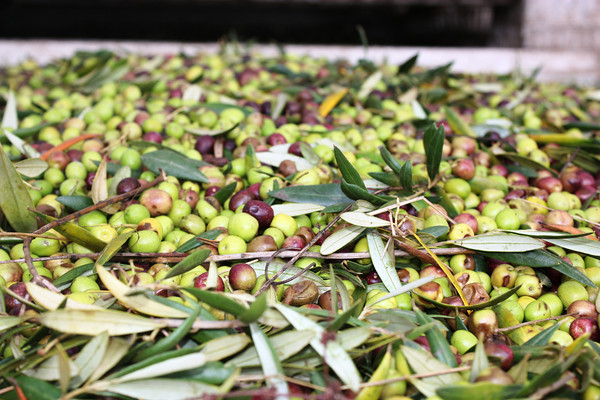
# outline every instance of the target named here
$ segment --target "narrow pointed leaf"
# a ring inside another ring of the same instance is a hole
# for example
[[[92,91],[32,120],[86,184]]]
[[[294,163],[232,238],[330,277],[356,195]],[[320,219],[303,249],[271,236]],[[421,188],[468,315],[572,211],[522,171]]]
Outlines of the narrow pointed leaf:
[[[329,184],[314,185],[300,186],[290,186],[269,192],[270,196],[286,201],[296,203],[312,203],[324,206],[329,206],[341,204],[348,204],[352,202],[342,191],[339,183],[333,183]]]
[[[215,395],[220,393],[219,387],[199,382],[195,380],[171,379],[146,379],[134,381],[112,384],[107,385],[106,390],[120,395],[147,400],[162,400],[166,399],[173,400],[183,400],[193,398],[201,398],[207,395]]]
[[[207,231],[197,235],[195,239],[189,240],[177,248],[174,252],[182,253],[186,253],[202,245],[204,243],[198,239],[200,238],[209,240],[213,240],[220,235],[223,231],[216,229],[211,230]]]
[[[40,153],[22,139],[14,134],[10,131],[4,128],[4,135],[19,152],[29,158],[36,158],[40,157]]]
[[[132,314],[124,312],[112,310],[75,310],[61,309],[43,313],[38,317],[41,324],[57,331],[66,333],[93,336],[106,332],[111,336],[117,336],[149,331],[164,327],[163,324],[149,319]]]
[[[142,294],[136,294],[130,295],[131,288],[112,275],[104,266],[97,262],[95,266],[97,274],[107,290],[125,306],[141,313],[157,317],[172,318],[186,318],[190,314],[176,309],[149,299]]]
[[[367,189],[363,181],[358,172],[354,167],[347,159],[339,148],[335,147],[334,149],[334,153],[337,165],[343,178],[349,183],[357,186],[363,189]]]
[[[166,375],[173,373],[197,368],[203,366],[206,362],[206,356],[201,352],[197,352],[173,358],[153,364],[117,378],[116,377],[116,382],[123,382],[153,378]]]
[[[99,310],[100,308],[96,306],[88,304],[84,304],[71,299],[64,295],[39,286],[31,282],[26,282],[25,284],[28,293],[35,302],[37,304],[49,311],[53,311],[64,305],[64,308],[68,309],[89,310]]]
[[[426,336],[431,347],[432,354],[440,361],[452,367],[457,367],[456,359],[445,336],[437,326],[433,326],[426,331]],[[429,323],[433,323],[433,319],[418,309],[416,311],[417,320],[420,325],[424,325]]]
[[[456,240],[455,243],[460,246],[472,250],[479,251],[516,253],[529,251],[544,248],[544,243],[534,238],[507,234],[492,234],[490,235],[479,235]]]
[[[506,385],[501,385],[489,382],[478,382],[467,385],[458,385],[439,388],[436,392],[439,397],[444,400],[454,400],[473,399],[500,400],[516,398],[516,394],[522,389],[523,385],[514,384]]]
[[[93,251],[101,251],[107,244],[93,235],[87,230],[72,222],[67,222],[57,226],[54,229],[69,240]],[[47,223],[55,220],[55,218],[36,211],[33,213],[43,221]]]
[[[390,222],[361,212],[352,212],[354,211],[341,214],[340,218],[345,221],[353,225],[368,228],[374,228],[379,227],[390,226]]]
[[[165,279],[175,276],[180,275],[202,264],[210,255],[211,251],[207,249],[203,249],[190,254],[179,263],[178,263],[169,271],[165,277]]]
[[[37,222],[35,217],[28,209],[34,209],[33,202],[19,174],[4,152],[4,148],[0,144],[0,181],[3,187],[0,191],[0,207],[6,219],[14,230],[20,232],[31,232],[37,229]]]
[[[59,380],[61,376],[61,372],[60,363],[61,363],[59,354],[55,354],[42,363],[34,369],[26,371],[27,375],[39,379],[46,381],[55,381]],[[78,372],[77,366],[74,362],[69,360],[66,366],[68,368],[67,371],[62,371],[67,373],[69,378],[75,376]]]
[[[105,247],[100,254],[96,262],[98,264],[103,265],[111,259],[121,248],[124,244],[128,241],[132,234],[132,232],[127,232],[122,234],[121,234],[116,237],[108,244]]]
[[[322,117],[326,117],[329,113],[343,98],[348,92],[347,87],[341,90],[332,94],[325,98],[325,99],[321,104],[318,109],[319,113]]]
[[[472,137],[476,137],[476,136],[471,127],[457,114],[448,106],[443,107],[443,111],[446,116],[447,121],[450,126],[452,130],[455,134],[468,136]]]
[[[131,345],[131,341],[116,337],[110,338],[110,340],[100,363],[95,370],[94,370],[89,378],[89,382],[93,382],[99,379],[121,361],[121,359],[125,356]]]
[[[335,341],[328,341],[326,345],[323,344],[322,338],[326,331],[315,322],[301,315],[297,312],[290,308],[280,304],[274,304],[275,308],[298,330],[305,329],[315,332],[316,337],[312,339],[310,343],[313,348],[335,372],[342,381],[352,389],[350,390],[357,391],[361,382],[361,378],[355,365],[352,360],[341,345]]]
[[[0,316],[0,333],[20,324],[23,322],[22,318],[14,316],[8,316],[2,315],[4,316]]]
[[[296,354],[308,345],[315,336],[315,332],[308,330],[292,330],[283,332],[273,336],[269,337],[270,342],[280,361],[284,361]],[[257,347],[252,346],[226,363],[226,366],[246,367],[259,366],[260,362],[258,355]]]
[[[283,400],[289,398],[289,388],[287,382],[281,378],[275,377],[276,375],[283,376],[284,374],[282,366],[272,345],[267,337],[256,323],[251,323],[250,328],[251,336],[257,351],[258,356],[260,360],[262,371],[265,376],[270,376],[267,380],[268,385],[274,387],[277,391],[276,400]]]
[[[77,387],[84,383],[88,379],[101,363],[103,359],[109,343],[109,336],[104,332],[99,335],[91,339],[83,348],[75,360],[75,363],[79,369],[79,373],[73,378],[71,384],[73,387]]]
[[[595,257],[600,257],[600,242],[584,237],[577,237],[573,238],[559,238],[561,239],[546,238],[545,240],[553,245],[561,247],[575,252],[584,254],[589,255]]]
[[[247,335],[242,333],[243,334],[232,334],[212,339],[204,344],[203,352],[206,357],[207,361],[218,361],[236,354],[246,347],[251,341]]]
[[[218,192],[213,195],[213,197],[217,199],[222,206],[231,196],[234,192],[237,186],[237,182],[233,182],[229,184],[220,189]]]
[[[97,170],[92,184],[91,195],[94,204],[106,200],[108,197],[107,170],[107,160],[103,158]]]
[[[357,94],[357,98],[362,101],[366,99],[373,90],[378,83],[382,80],[383,76],[382,71],[376,71],[365,80],[361,86],[359,91]]]
[[[5,129],[9,129],[16,130],[18,126],[17,101],[14,92],[11,90],[9,90],[2,120],[1,128]]]
[[[267,308],[267,293],[262,293],[264,294],[259,295],[254,302],[250,303],[249,309],[238,316],[241,322],[248,323],[253,322],[259,319],[264,312]]]
[[[19,386],[22,390],[27,399],[46,400],[58,400],[62,395],[61,390],[54,385],[39,379],[22,374],[16,377],[16,380]]]
[[[177,152],[169,150],[159,150],[141,155],[142,162],[148,169],[157,174],[163,169],[167,175],[171,175],[176,177],[182,179],[205,183],[208,183],[208,178],[197,168],[207,163],[194,160]]]
[[[438,360],[429,353],[419,349],[415,349],[408,346],[401,346],[401,350],[413,371],[417,374],[441,372],[451,368]],[[431,396],[435,395],[435,390],[451,385],[458,382],[463,379],[459,373],[451,373],[449,374],[443,374],[417,380],[414,379],[410,381],[426,396]],[[420,387],[417,382],[422,382],[427,384],[427,388]],[[433,392],[429,391],[433,388]]]
[[[217,292],[195,288],[186,288],[185,290],[201,301],[213,307],[225,312],[236,316],[244,313],[248,309],[234,300],[219,292]]]
[[[113,196],[117,194],[117,188],[122,179],[128,178],[132,176],[132,172],[130,166],[123,166],[113,175],[112,181],[108,189],[108,195],[109,197]]]
[[[426,165],[428,174],[430,179],[434,180],[438,173],[440,164],[442,159],[442,154],[444,142],[444,127],[442,126],[437,128],[432,124],[425,132],[423,139],[424,143],[426,158]]]
[[[93,201],[87,196],[72,195],[70,196],[60,196],[56,198],[56,201],[75,211],[78,211],[90,206],[93,205]]]
[[[272,208],[275,215],[281,214],[285,214],[293,217],[301,215],[304,215],[323,210],[325,207],[321,205],[309,203],[292,203],[288,204],[283,204],[273,205]]]
[[[315,152],[311,146],[306,143],[302,142],[300,142],[300,150],[303,158],[307,161],[313,166],[317,166],[322,161],[320,156],[315,153]]]
[[[410,72],[416,64],[419,56],[419,52],[402,63],[399,67],[398,73],[402,74],[406,74]]]
[[[545,329],[541,332],[537,334],[522,345],[525,346],[543,346],[547,345],[550,339],[553,335],[560,327],[563,324],[558,323]]]
[[[17,172],[22,175],[29,178],[33,178],[37,177],[43,173],[49,168],[47,162],[38,158],[29,158],[18,162],[17,161],[14,165]]]
[[[303,158],[292,154],[285,153],[281,153],[266,151],[256,153],[257,159],[262,163],[273,166],[278,167],[282,162],[287,160],[294,162],[296,167],[297,171],[302,171],[307,170],[313,168],[312,164]]]
[[[344,247],[350,243],[358,237],[366,228],[354,226],[350,226],[338,230],[325,239],[322,245],[320,250],[321,254],[326,255],[332,254],[338,250]]]
[[[470,377],[470,381],[472,384],[476,380],[480,373],[490,367],[489,363],[484,347],[483,342],[479,341],[476,346],[473,361]]]
[[[367,234],[367,239],[369,251],[375,270],[388,291],[394,291],[400,289],[402,285],[400,281],[396,270],[395,265],[388,252],[385,251],[385,246],[382,239],[372,231]]]
[[[400,164],[397,160],[389,151],[385,146],[380,146],[380,152],[381,156],[385,162],[396,175],[400,177],[402,169],[402,164]]]

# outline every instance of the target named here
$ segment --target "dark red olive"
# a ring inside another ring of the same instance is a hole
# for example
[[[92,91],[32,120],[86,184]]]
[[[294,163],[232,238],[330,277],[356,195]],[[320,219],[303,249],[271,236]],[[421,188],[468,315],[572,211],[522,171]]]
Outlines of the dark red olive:
[[[215,139],[213,136],[207,135],[203,135],[199,137],[198,137],[196,141],[195,148],[199,153],[204,154],[208,154],[213,152],[213,148],[215,143]]]
[[[117,186],[117,194],[121,194],[128,193],[140,187],[140,183],[139,183],[138,179],[137,179],[133,177],[129,177],[121,180]]]
[[[231,211],[235,211],[239,207],[248,203],[252,200],[254,200],[257,198],[249,190],[243,189],[238,192],[232,196],[230,200],[229,207]]]
[[[247,213],[251,215],[256,218],[259,223],[260,229],[265,229],[269,227],[274,216],[273,210],[271,206],[264,202],[259,200],[249,200],[244,207],[243,212]]]

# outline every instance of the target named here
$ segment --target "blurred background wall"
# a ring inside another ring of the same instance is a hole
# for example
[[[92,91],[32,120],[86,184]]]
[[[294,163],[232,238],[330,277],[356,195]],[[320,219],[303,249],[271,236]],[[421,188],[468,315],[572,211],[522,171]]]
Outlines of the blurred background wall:
[[[365,37],[369,44],[371,57],[402,57],[407,53],[421,51],[420,62],[433,64],[441,60],[456,60],[463,63],[462,68],[473,71],[506,72],[506,68],[531,70],[538,66],[545,66],[541,78],[596,83],[600,80],[600,0],[87,0],[0,0],[0,62],[6,62],[25,55],[48,54],[52,44],[54,51],[76,46],[103,46],[99,41],[127,41],[136,43],[145,42],[161,42],[173,51],[173,44],[214,43],[225,37],[247,42],[311,45],[301,50],[333,57],[360,58]],[[322,51],[316,45],[332,45],[336,46]],[[128,48],[135,52],[135,45],[129,44]],[[353,51],[343,46],[357,46]]]

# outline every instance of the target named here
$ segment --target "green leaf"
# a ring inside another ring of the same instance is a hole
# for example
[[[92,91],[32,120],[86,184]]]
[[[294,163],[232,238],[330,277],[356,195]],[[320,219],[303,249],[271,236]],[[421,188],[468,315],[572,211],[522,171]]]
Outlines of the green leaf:
[[[101,251],[107,244],[96,237],[84,228],[72,222],[66,222],[66,223],[59,225],[54,228],[57,232],[66,237],[70,241],[78,244],[93,251]],[[44,222],[48,223],[55,220],[54,218],[42,213],[35,211],[35,215],[39,217]]]
[[[256,153],[256,158],[258,162],[277,167],[284,161],[288,160],[294,162],[296,167],[297,171],[304,171],[310,169],[314,167],[310,162],[303,158],[292,154],[267,151]]]
[[[103,265],[111,259],[121,248],[129,239],[132,236],[133,232],[128,232],[121,234],[114,238],[102,251],[96,261],[96,264]]]
[[[357,98],[361,101],[364,101],[373,90],[377,84],[381,81],[383,77],[383,73],[381,71],[377,71],[372,74],[364,81],[359,90],[357,94]]]
[[[495,305],[507,299],[517,292],[521,286],[512,288],[504,293],[491,299],[486,302],[484,302],[472,305],[462,306],[452,306],[445,303],[435,301],[424,297],[417,292],[414,292],[414,294],[425,299],[427,302],[432,304],[439,308],[452,310],[456,309],[461,310],[475,310],[487,308]]]
[[[109,392],[135,398],[142,398],[146,400],[162,400],[166,399],[175,400],[182,400],[192,398],[200,398],[209,395],[216,395],[220,393],[219,388],[213,385],[210,385],[193,380],[173,379],[161,378],[159,379],[147,379],[113,384],[109,383],[105,389]]]
[[[293,217],[303,215],[310,214],[314,212],[322,211],[325,207],[321,205],[309,203],[290,203],[288,204],[281,204],[273,205],[272,208],[275,215],[281,214],[285,214]]]
[[[242,322],[247,323],[254,322],[260,318],[267,308],[267,293],[265,292],[257,297],[255,301],[250,304],[249,308],[238,317]]]
[[[273,348],[276,353],[279,360],[284,361],[296,354],[306,347],[315,336],[314,332],[310,330],[288,330],[270,337],[269,339]],[[247,349],[227,362],[225,366],[245,367],[260,366],[257,350],[256,346],[252,346]]]
[[[426,228],[417,231],[417,234],[421,235],[422,234],[431,235],[437,238],[438,238],[448,233],[449,229],[448,227],[439,225],[435,225],[437,226],[433,226]]]
[[[274,306],[297,330],[310,330],[315,333],[315,337],[309,343],[318,354],[325,359],[327,363],[334,371],[340,379],[354,391],[358,391],[361,382],[361,378],[354,363],[348,354],[338,342],[331,340],[323,344],[323,337],[325,330],[315,322],[303,316],[291,308],[276,303]]]
[[[574,238],[563,238],[557,239],[547,238],[544,240],[556,246],[558,246],[570,250],[574,252],[580,253],[588,255],[595,257],[600,257],[600,242],[584,237],[576,237]]]
[[[499,234],[479,235],[465,238],[453,241],[456,245],[472,250],[490,252],[501,252],[518,253],[541,249],[545,247],[544,243],[534,238],[501,233]]]
[[[281,200],[296,203],[311,203],[326,206],[338,205],[343,203],[347,204],[353,201],[342,192],[340,184],[334,183],[330,184],[300,186],[290,186],[269,192],[269,195]]]
[[[268,338],[255,322],[250,325],[250,332],[260,360],[263,373],[267,378],[267,385],[274,387],[277,391],[277,400],[282,400],[289,397],[289,388],[286,381],[278,377],[284,375],[283,369],[274,349]]]
[[[321,162],[321,158],[317,155],[311,146],[306,143],[302,142],[300,142],[300,150],[303,158],[307,161],[313,166],[317,166]]]
[[[144,379],[154,378],[177,372],[193,369],[204,365],[207,361],[206,355],[202,352],[196,352],[187,354],[172,358],[159,362],[150,365],[114,379],[113,381],[119,383]]]
[[[366,228],[354,226],[350,226],[338,230],[325,239],[325,240],[321,246],[320,254],[326,255],[333,254],[338,250],[344,247],[350,243],[358,237]]]
[[[341,184],[341,188],[345,195],[354,200],[365,200],[377,206],[380,206],[384,204],[388,201],[384,196],[375,195],[369,192],[368,190],[356,185],[349,183],[342,177]]]
[[[218,114],[225,110],[234,108],[243,112],[245,117],[249,116],[253,111],[251,108],[238,106],[230,104],[220,103],[204,103],[200,104],[198,108],[205,108],[214,111]]]
[[[358,172],[347,159],[339,148],[335,146],[334,153],[337,165],[340,171],[342,178],[350,184],[357,186],[362,189],[366,190],[366,187],[363,181]]]
[[[427,171],[430,179],[434,180],[438,173],[440,164],[442,159],[442,153],[444,142],[444,128],[441,124],[437,129],[433,123],[426,131],[423,138],[425,150]]]
[[[199,238],[210,240],[214,240],[223,232],[218,229],[213,229],[202,233],[198,235],[193,239],[189,240],[177,248],[174,252],[182,253],[186,253],[202,245],[202,241],[196,239]]]
[[[9,316],[3,315],[1,316],[0,317],[0,332],[2,332],[9,329],[22,323],[22,318],[14,316]]]
[[[471,372],[470,377],[470,382],[473,384],[481,372],[489,368],[489,361],[485,352],[484,345],[482,341],[478,341],[475,350]]]
[[[56,386],[42,380],[21,374],[15,378],[20,388],[21,388],[27,399],[46,400],[58,400],[62,395],[61,390]]]
[[[246,170],[248,171],[254,168],[260,167],[262,161],[258,160],[256,152],[252,144],[250,144],[246,147],[245,158]]]
[[[72,379],[71,384],[72,387],[78,387],[88,379],[101,363],[108,347],[109,337],[105,331],[99,335],[91,339],[83,348],[75,360],[75,363],[79,369],[79,373]]]
[[[89,382],[93,382],[99,379],[121,361],[121,360],[126,354],[133,342],[133,336],[130,336],[128,340],[116,337],[110,338],[108,345],[104,353],[104,355],[100,363],[89,378]]]
[[[3,187],[0,191],[0,207],[7,221],[15,231],[22,232],[34,232],[37,228],[37,222],[34,214],[29,211],[29,209],[34,209],[34,204],[19,174],[4,152],[4,148],[0,144],[0,181]]]
[[[10,131],[4,128],[4,134],[6,138],[10,141],[14,148],[15,148],[23,155],[29,158],[40,158],[40,153],[30,145],[22,139],[15,135]]]
[[[416,54],[405,61],[399,66],[398,73],[401,74],[408,74],[413,68],[416,64],[420,53],[416,53]]]
[[[482,254],[488,257],[495,258],[505,262],[517,265],[525,265],[533,267],[531,268],[544,267],[549,267],[587,286],[596,287],[592,281],[583,273],[555,255],[545,250],[535,250],[531,251],[519,253],[511,252],[482,252]]]
[[[562,324],[561,323],[557,323],[551,327],[545,329],[541,332],[537,334],[522,345],[524,346],[543,346],[547,345],[550,339],[555,332],[559,329]]]
[[[385,146],[380,146],[380,152],[381,156],[385,162],[392,170],[397,176],[401,176],[402,172],[402,164],[399,163],[396,159],[389,151]]]
[[[340,216],[341,219],[353,225],[368,228],[374,228],[379,227],[390,226],[390,222],[367,214],[360,212],[351,211],[343,213]]]
[[[337,315],[327,326],[327,330],[331,332],[336,332],[342,328],[350,318],[354,316],[358,312],[362,309],[362,304],[359,302],[355,302],[352,306],[342,313]]]
[[[237,186],[237,182],[233,182],[221,188],[218,192],[217,192],[212,196],[217,199],[222,206],[226,201],[234,192]]]
[[[109,310],[88,310],[60,309],[58,310],[45,312],[39,315],[39,320],[41,324],[57,331],[66,333],[93,336],[106,332],[111,336],[125,335],[135,333],[145,332],[164,327],[162,323],[157,322],[150,319],[121,311]]]
[[[456,358],[453,353],[445,336],[437,326],[434,326],[426,331],[426,336],[430,345],[432,354],[440,361],[452,367],[456,367],[457,365]],[[417,320],[420,325],[424,325],[429,323],[433,323],[433,319],[429,316],[418,309],[415,309]]]
[[[478,383],[461,384],[437,389],[436,393],[441,399],[446,400],[482,399],[489,400],[500,400],[516,398],[516,394],[522,389],[523,385],[509,384],[511,385],[501,385],[489,382],[476,382]]]
[[[445,371],[451,368],[448,365],[443,363],[435,358],[431,354],[420,349],[416,349],[405,345],[400,348],[411,368],[416,374],[433,373]],[[410,379],[409,381],[424,395],[429,397],[435,395],[438,389],[452,385],[462,380],[461,374],[455,372],[453,373],[437,375],[430,377],[419,379]]]
[[[79,276],[85,276],[84,274],[87,272],[92,271],[94,267],[94,263],[89,263],[72,269],[68,271],[53,282],[55,286],[59,287],[66,283],[70,282]]]
[[[205,183],[209,182],[207,177],[197,169],[199,167],[207,164],[192,159],[183,155],[183,154],[168,150],[158,150],[156,151],[144,154],[141,158],[143,165],[153,172],[159,174],[161,169],[164,170],[167,175],[171,175],[176,177],[182,179]]]
[[[501,154],[496,154],[496,157],[502,158],[506,158],[513,162],[523,166],[531,168],[537,171],[540,170],[546,170],[550,172],[555,176],[557,176],[556,172],[550,168],[543,165],[535,161],[530,158],[520,155],[516,153],[503,153]]]
[[[303,280],[309,280],[316,284],[320,289],[328,286],[324,280],[318,275],[310,271],[305,271],[302,275],[287,283],[292,285]],[[280,276],[281,279],[288,279],[293,277],[300,273],[302,269],[295,266],[290,266],[283,271]],[[259,261],[249,265],[256,271],[257,276],[264,273],[266,262],[264,261]],[[285,264],[276,262],[271,262],[269,265],[269,276],[281,270]]]
[[[446,116],[447,121],[452,130],[455,134],[468,136],[472,137],[476,137],[476,136],[471,127],[457,114],[448,106],[444,106],[443,111]]]
[[[36,134],[44,128],[49,126],[53,126],[58,123],[44,123],[39,125],[27,128],[23,128],[17,129],[12,132],[16,137],[24,138],[32,136]],[[0,142],[5,143],[9,142],[3,134],[0,137]]]
[[[404,189],[408,191],[412,191],[413,189],[413,178],[412,165],[410,160],[406,162],[405,162],[402,167],[400,173],[400,178],[401,184]]]
[[[45,172],[48,168],[48,164],[44,161],[38,158],[29,158],[18,162],[17,161],[14,165],[18,173],[28,178],[35,178]]]
[[[122,179],[128,178],[132,176],[132,172],[130,166],[123,166],[113,175],[112,181],[108,189],[108,196],[111,197],[117,194],[117,188]]]
[[[504,232],[521,235],[534,237],[541,239],[557,239],[574,238],[589,235],[589,232],[585,232],[578,234],[574,234],[563,232],[541,231],[534,230],[530,229],[523,229],[521,230],[501,230]]]
[[[400,281],[395,267],[395,263],[391,255],[393,252],[393,245],[390,244],[387,249],[383,242],[382,238],[373,232],[367,232],[367,239],[369,251],[375,270],[379,276],[388,291],[391,292],[400,289],[402,285]]]
[[[193,253],[189,255],[180,262],[175,265],[167,274],[164,278],[165,279],[185,273],[199,265],[200,265],[210,256],[211,252],[209,249],[203,249]]]
[[[454,204],[449,197],[445,190],[439,186],[438,187],[438,192],[440,196],[440,199],[439,204],[445,209],[448,214],[449,217],[452,218],[456,217],[459,213],[455,207]]]
[[[185,291],[196,297],[199,300],[217,309],[236,316],[244,314],[248,309],[234,300],[221,293],[191,287],[189,288],[185,288]]]

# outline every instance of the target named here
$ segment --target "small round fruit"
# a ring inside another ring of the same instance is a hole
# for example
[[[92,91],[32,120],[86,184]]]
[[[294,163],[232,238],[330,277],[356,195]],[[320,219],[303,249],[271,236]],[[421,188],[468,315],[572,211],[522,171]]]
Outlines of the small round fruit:
[[[71,288],[71,292],[75,293],[76,292],[96,291],[100,290],[98,283],[86,276],[79,276],[72,281]]]
[[[142,230],[134,233],[130,238],[128,243],[129,247],[132,252],[141,253],[152,253],[156,252],[160,249],[160,245],[161,241],[158,235],[155,231],[151,230]]]
[[[274,213],[272,207],[263,201],[257,200],[251,200],[243,207],[243,212],[247,213],[253,216],[259,223],[260,229],[265,229],[269,227],[274,217]]]
[[[455,347],[461,355],[464,354],[470,350],[476,345],[477,345],[478,341],[477,337],[472,333],[468,331],[464,330],[458,330],[453,333],[451,340],[451,345]]]
[[[578,300],[589,300],[589,295],[584,286],[578,282],[574,281],[566,281],[561,284],[558,288],[557,293],[565,308],[567,308],[574,302]]]
[[[270,224],[271,228],[272,227],[278,228],[286,237],[293,236],[296,231],[298,227],[296,220],[292,217],[286,214],[276,214]]]
[[[239,213],[241,214],[236,214],[231,217],[227,226],[228,232],[232,235],[238,236],[247,242],[251,241],[256,235],[258,231],[259,227],[259,223],[256,218],[249,214],[243,213]]]
[[[194,279],[194,287],[197,288],[207,288],[207,282],[209,273],[205,272],[198,276]],[[219,275],[216,278],[216,286],[211,289],[213,289],[217,291],[224,291],[224,284],[222,279]]]
[[[243,238],[233,235],[228,235],[220,241],[218,247],[218,251],[219,255],[234,254],[242,253],[246,251],[247,245]]]
[[[495,221],[499,229],[515,230],[519,229],[520,225],[520,219],[518,213],[513,209],[509,208],[505,208],[496,215]]]
[[[229,281],[233,289],[240,290],[249,291],[253,289],[256,283],[256,273],[254,269],[249,265],[244,263],[234,265],[229,272]]]

